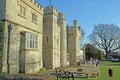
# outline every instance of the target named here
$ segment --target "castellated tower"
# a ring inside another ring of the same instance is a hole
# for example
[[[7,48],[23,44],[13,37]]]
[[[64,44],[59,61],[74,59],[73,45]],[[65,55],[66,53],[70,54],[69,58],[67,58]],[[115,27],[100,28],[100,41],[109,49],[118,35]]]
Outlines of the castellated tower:
[[[81,30],[82,29],[78,28],[78,21],[76,20],[73,21],[74,26],[68,27],[67,29],[67,33],[68,43],[67,41],[68,45],[68,50],[70,61],[70,65],[76,65],[76,63],[80,61],[80,44],[81,34]]]
[[[4,73],[14,74],[23,73],[34,73],[38,72],[40,68],[53,69],[57,67],[66,66],[69,61],[67,61],[67,52],[69,53],[70,59],[70,65],[75,65],[80,59],[80,46],[81,30],[78,26],[78,24],[77,20],[74,20],[73,25],[74,23],[74,26],[67,28],[67,32],[66,29],[66,20],[63,13],[58,13],[57,9],[55,7],[51,6],[44,8],[35,1],[37,0],[0,0],[0,23],[2,23],[2,26],[0,26],[0,43],[2,47],[0,49],[0,53],[2,52],[3,55],[2,60],[0,57],[0,65],[2,65],[2,67],[0,67],[0,71]]]
[[[55,68],[56,67],[60,67],[60,25],[59,27],[57,23],[58,13],[55,7],[51,6],[48,6],[44,11],[44,20],[43,35],[44,33],[43,40],[43,67],[45,67],[47,69]]]
[[[67,53],[66,55],[67,51],[67,44],[66,40],[67,42],[66,29],[66,19],[64,18],[64,14],[63,13],[59,13],[58,18],[58,24],[60,25],[61,29],[60,42],[60,60],[61,66],[66,66],[67,65],[66,61],[68,60],[66,60],[67,56],[66,58]]]

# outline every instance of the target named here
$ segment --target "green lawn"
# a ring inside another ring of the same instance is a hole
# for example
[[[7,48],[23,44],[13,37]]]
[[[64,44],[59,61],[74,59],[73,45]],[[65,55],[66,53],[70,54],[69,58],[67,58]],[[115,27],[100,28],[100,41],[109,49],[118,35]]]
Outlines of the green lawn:
[[[101,62],[100,69],[100,73],[101,71],[100,76],[101,77],[92,79],[84,78],[75,78],[75,80],[109,80],[108,77],[108,70],[109,66],[112,66],[113,68],[113,73],[114,77],[113,75],[113,80],[120,80],[120,62],[111,62],[103,61],[105,62]],[[66,78],[65,80],[67,80]],[[72,80],[71,78],[70,80]]]
[[[99,78],[89,79],[83,78],[85,79],[81,78],[75,78],[75,80],[108,80],[108,73],[107,69],[108,71],[108,66],[101,66],[100,69],[101,70],[100,77]],[[116,66],[113,66],[113,71],[114,79],[112,80],[120,80],[120,67]]]

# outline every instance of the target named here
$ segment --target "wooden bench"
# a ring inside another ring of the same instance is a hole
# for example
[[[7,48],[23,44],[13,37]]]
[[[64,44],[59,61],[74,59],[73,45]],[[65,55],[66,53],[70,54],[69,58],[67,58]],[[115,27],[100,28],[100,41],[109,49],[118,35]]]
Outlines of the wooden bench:
[[[55,69],[57,80],[59,79],[62,80],[60,79],[64,80],[62,79],[67,78],[69,80],[69,78],[73,78],[71,79],[74,80],[74,78],[73,74],[67,71],[63,71],[65,70],[59,68],[55,68]]]

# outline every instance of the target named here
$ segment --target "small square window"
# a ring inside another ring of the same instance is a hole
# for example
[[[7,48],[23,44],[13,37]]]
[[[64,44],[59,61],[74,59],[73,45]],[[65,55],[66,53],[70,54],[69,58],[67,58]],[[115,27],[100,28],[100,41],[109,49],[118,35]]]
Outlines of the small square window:
[[[33,22],[37,22],[37,15],[34,13],[32,13],[32,20]]]
[[[25,7],[24,7],[21,5],[19,5],[19,11],[20,15],[25,16]]]
[[[57,44],[59,47],[59,39],[57,39]]]

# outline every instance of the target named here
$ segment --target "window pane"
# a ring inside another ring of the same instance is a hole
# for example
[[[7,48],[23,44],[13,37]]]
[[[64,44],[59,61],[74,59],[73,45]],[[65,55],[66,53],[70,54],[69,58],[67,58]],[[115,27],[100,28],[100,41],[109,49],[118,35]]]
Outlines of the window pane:
[[[30,44],[29,42],[31,41],[27,40],[26,39],[26,44],[27,42],[26,47],[29,48],[30,47],[29,43]]]
[[[25,9],[26,8],[22,7],[22,13],[24,17],[25,15]]]
[[[22,14],[22,6],[20,4],[19,7],[20,14]]]
[[[37,15],[34,13],[32,13],[32,21],[37,21]]]
[[[37,41],[35,41],[35,48],[37,48]]]
[[[33,34],[30,34],[30,38],[31,40],[33,36],[31,35]]]
[[[37,37],[39,36],[33,35],[35,34],[26,33],[26,48],[37,48],[37,40],[38,42]]]
[[[34,21],[34,14],[32,12],[32,21]]]
[[[25,7],[24,7],[21,5],[19,5],[19,13],[23,16],[25,16]]]

